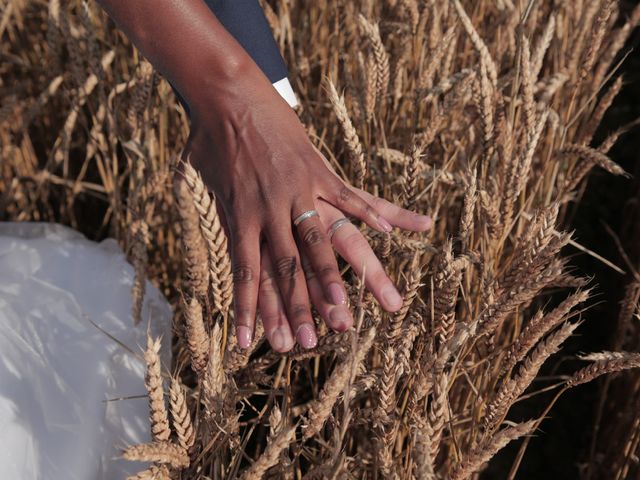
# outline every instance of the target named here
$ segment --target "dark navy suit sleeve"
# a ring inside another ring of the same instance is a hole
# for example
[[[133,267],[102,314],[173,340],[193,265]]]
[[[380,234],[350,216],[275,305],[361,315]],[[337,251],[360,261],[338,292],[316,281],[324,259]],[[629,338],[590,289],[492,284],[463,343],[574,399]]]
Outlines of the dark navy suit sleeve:
[[[289,75],[285,64],[266,18],[258,0],[205,0],[205,2],[228,31],[244,48],[273,84]]]

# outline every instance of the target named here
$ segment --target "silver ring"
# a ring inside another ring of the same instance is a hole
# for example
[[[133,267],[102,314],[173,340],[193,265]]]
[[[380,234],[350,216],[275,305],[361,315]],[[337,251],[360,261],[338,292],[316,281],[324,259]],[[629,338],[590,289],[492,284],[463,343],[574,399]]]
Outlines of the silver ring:
[[[330,227],[328,234],[329,234],[329,239],[331,240],[336,231],[341,227],[347,224],[351,223],[349,219],[345,217],[342,217],[334,222]]]
[[[308,210],[310,211],[306,211],[301,214],[296,218],[293,221],[294,226],[298,226],[301,222],[309,218],[319,215],[317,211],[315,210]]]

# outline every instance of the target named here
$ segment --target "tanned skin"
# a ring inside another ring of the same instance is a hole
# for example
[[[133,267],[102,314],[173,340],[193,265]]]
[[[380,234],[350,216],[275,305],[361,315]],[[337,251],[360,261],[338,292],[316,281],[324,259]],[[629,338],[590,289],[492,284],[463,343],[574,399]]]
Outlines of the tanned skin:
[[[246,348],[252,341],[258,307],[268,340],[274,350],[289,351],[297,341],[303,348],[312,348],[318,343],[310,307],[310,299],[329,327],[341,331],[351,328],[353,320],[347,305],[347,297],[332,247],[360,274],[365,270],[365,283],[386,311],[394,312],[402,306],[402,299],[365,239],[354,225],[341,226],[331,241],[328,236],[329,225],[346,215],[356,217],[377,231],[388,232],[393,226],[412,231],[426,231],[432,226],[430,218],[403,209],[348,184],[335,173],[326,159],[312,144],[297,116],[250,57],[201,0],[99,0],[103,7],[134,44],[154,66],[178,90],[189,106],[191,118],[190,136],[183,155],[201,174],[207,186],[215,193],[229,237],[233,269],[235,322],[239,346]],[[292,220],[302,213],[314,209],[320,213],[294,227]]]

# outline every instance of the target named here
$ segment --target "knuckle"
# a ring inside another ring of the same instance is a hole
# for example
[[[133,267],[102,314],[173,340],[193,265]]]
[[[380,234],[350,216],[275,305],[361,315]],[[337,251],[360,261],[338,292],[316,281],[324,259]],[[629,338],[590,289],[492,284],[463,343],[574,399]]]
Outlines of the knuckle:
[[[302,267],[305,277],[307,280],[315,278],[315,272],[312,266],[312,265],[307,262],[303,262]]]
[[[344,185],[340,188],[339,193],[338,200],[341,204],[348,203],[353,197],[353,192],[346,186]]]
[[[309,247],[315,246],[323,242],[324,238],[324,235],[318,227],[317,225],[313,225],[308,228],[303,232],[302,236],[302,240],[305,245]]]
[[[320,266],[318,269],[318,274],[321,278],[332,277],[337,274],[337,269],[332,265],[328,264],[326,265]]]
[[[243,284],[250,283],[254,277],[254,273],[252,267],[245,263],[237,263],[233,268],[232,274],[234,283]]]
[[[311,312],[309,306],[305,304],[299,303],[297,304],[293,304],[290,308],[290,313],[289,313],[291,320],[307,317],[311,317]]]
[[[296,256],[285,256],[287,257],[282,257],[276,260],[275,265],[275,272],[278,278],[289,279],[294,277],[298,271],[299,267]]]
[[[366,204],[363,209],[366,216],[372,218],[377,218],[377,213],[371,205],[367,204]]]
[[[380,214],[384,214],[385,212],[389,213],[389,208],[391,205],[386,199],[379,197],[374,197],[370,199],[372,200],[367,200],[376,213],[376,215]]]

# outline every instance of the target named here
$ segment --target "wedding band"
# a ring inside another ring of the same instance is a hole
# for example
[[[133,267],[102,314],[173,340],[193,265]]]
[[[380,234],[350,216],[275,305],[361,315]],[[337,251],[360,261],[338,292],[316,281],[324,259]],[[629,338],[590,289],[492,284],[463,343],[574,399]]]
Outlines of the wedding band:
[[[337,230],[341,227],[352,222],[344,216],[336,221],[332,224],[329,230],[329,237],[330,241],[331,239]]]
[[[294,226],[298,226],[300,223],[309,218],[319,215],[317,211],[315,210],[310,210],[305,212],[304,212],[297,217],[293,221]]]

